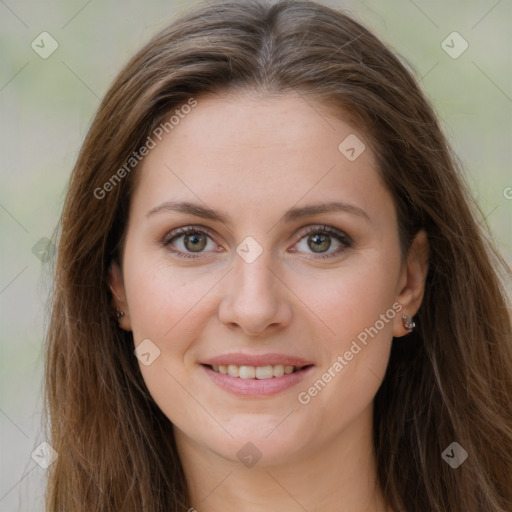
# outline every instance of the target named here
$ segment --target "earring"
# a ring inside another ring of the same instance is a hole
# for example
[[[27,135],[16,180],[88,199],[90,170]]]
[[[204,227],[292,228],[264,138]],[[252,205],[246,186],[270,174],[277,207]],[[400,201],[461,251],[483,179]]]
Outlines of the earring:
[[[413,322],[413,317],[409,317],[405,315],[402,315],[403,322],[405,327],[411,332],[412,332],[416,325],[414,321]]]
[[[120,318],[124,316],[125,314],[125,313],[121,311],[117,308],[116,307],[117,313],[118,314],[116,314],[118,322],[119,322]]]

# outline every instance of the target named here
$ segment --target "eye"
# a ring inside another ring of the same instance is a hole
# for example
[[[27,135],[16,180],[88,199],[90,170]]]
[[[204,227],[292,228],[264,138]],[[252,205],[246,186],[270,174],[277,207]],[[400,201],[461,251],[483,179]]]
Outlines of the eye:
[[[307,252],[308,247],[315,254],[317,258],[323,259],[337,256],[352,245],[352,240],[347,234],[331,226],[312,226],[308,227],[302,232],[302,236],[296,246],[305,241],[306,247],[302,247],[302,252]],[[201,227],[188,226],[174,230],[164,239],[163,244],[166,247],[177,256],[183,258],[198,258],[194,253],[198,255],[212,250],[219,252],[216,248],[218,246],[213,242],[211,233],[207,228]],[[338,245],[338,250],[327,252],[331,247],[333,237]],[[211,242],[210,247],[207,246]],[[292,252],[296,252],[295,248]]]
[[[216,245],[211,238],[208,231],[204,228],[200,229],[192,226],[188,226],[183,228],[179,228],[169,233],[169,236],[164,239],[163,244],[166,247],[179,257],[186,258],[196,258],[193,253],[201,254],[208,246],[208,241],[211,240],[214,246],[209,248],[213,250]],[[175,244],[179,246],[176,251],[174,248]],[[182,239],[180,242],[176,243],[176,241]]]
[[[337,256],[352,245],[352,240],[347,234],[331,226],[327,226],[310,226],[303,231],[303,235],[297,246],[304,241],[306,246],[305,253],[309,247],[309,249],[316,254],[318,258],[323,259]],[[331,248],[333,238],[335,239],[335,243],[338,244],[338,249],[330,252],[325,252]]]

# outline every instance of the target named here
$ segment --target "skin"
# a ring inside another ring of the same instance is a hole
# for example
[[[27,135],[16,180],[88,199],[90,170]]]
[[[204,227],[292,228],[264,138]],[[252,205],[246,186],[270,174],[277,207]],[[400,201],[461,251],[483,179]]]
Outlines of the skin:
[[[422,301],[427,270],[428,243],[424,231],[419,232],[405,261],[400,256],[397,221],[393,200],[377,173],[376,158],[368,146],[356,160],[350,162],[337,148],[350,133],[365,141],[365,135],[318,105],[291,94],[273,98],[248,92],[197,98],[199,103],[146,157],[139,168],[120,265],[112,264],[110,278],[115,306],[125,313],[119,326],[133,332],[135,346],[149,338],[161,353],[148,367],[139,361],[140,370],[152,397],[173,424],[176,441],[189,486],[192,505],[200,512],[227,511],[294,511],[383,512],[387,510],[376,479],[371,430],[374,398],[385,373],[393,337],[408,335],[401,316],[416,314]],[[198,363],[213,356],[236,352],[291,354],[315,363],[311,376],[297,385],[268,398],[239,398],[216,386]],[[306,406],[298,402],[297,393],[306,391],[346,351],[361,332],[397,303],[403,307]],[[288,208],[332,201],[344,201],[365,211],[369,219],[345,211],[317,214],[286,223],[280,221]],[[163,211],[147,216],[149,210],[169,200],[186,200],[220,210],[232,218],[228,224],[181,212]],[[188,226],[212,230],[197,253],[184,236],[172,240],[172,247],[197,258],[180,258],[163,244],[173,229]],[[349,235],[353,244],[336,255],[342,244],[331,234],[330,245],[317,248],[303,228],[331,226]],[[235,250],[247,236],[252,236],[264,251],[249,264]],[[252,442],[263,456],[253,467],[245,467],[236,454],[247,442]]]

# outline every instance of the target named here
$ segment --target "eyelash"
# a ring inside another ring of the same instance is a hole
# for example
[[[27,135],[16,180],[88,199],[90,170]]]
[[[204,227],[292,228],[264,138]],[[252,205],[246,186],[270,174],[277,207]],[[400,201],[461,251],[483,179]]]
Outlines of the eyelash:
[[[307,236],[313,234],[327,234],[336,238],[343,246],[337,250],[329,253],[317,253],[313,259],[326,259],[334,257],[338,255],[345,250],[351,247],[352,241],[350,237],[343,232],[331,226],[321,225],[323,226],[308,226],[303,232],[298,242]],[[179,228],[170,232],[164,239],[162,244],[178,257],[186,259],[194,259],[201,256],[192,256],[191,253],[185,253],[170,248],[171,242],[183,235],[192,234],[204,234],[212,238],[212,234],[209,229],[202,227],[186,226],[188,227]],[[202,253],[196,253],[200,255]]]

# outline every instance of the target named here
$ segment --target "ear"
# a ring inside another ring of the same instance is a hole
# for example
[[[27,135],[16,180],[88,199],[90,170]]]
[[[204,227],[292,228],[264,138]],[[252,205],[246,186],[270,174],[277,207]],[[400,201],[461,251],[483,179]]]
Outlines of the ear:
[[[116,309],[125,314],[118,319],[120,327],[124,330],[131,331],[131,322],[129,312],[128,304],[127,304],[122,272],[118,263],[112,262],[109,269],[109,286],[113,296],[112,299],[112,304]]]
[[[403,307],[402,311],[395,318],[393,329],[393,336],[396,337],[404,336],[410,332],[403,323],[402,314],[412,318],[416,314],[420,307],[423,299],[425,289],[425,285],[429,264],[429,248],[428,239],[425,230],[421,229],[416,235],[412,243],[405,263],[402,268],[398,290],[399,294],[396,299]]]

